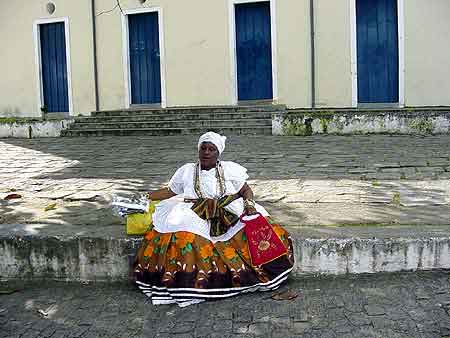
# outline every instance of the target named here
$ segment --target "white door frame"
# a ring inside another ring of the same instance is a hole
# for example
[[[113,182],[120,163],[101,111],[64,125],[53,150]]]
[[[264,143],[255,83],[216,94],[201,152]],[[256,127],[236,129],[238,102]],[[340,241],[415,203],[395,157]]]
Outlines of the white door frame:
[[[405,103],[404,90],[405,64],[404,57],[404,0],[397,0],[398,30],[398,59],[399,85],[398,89],[399,101],[398,103],[399,107],[404,107]],[[350,12],[351,34],[351,64],[352,86],[352,107],[358,107],[358,89],[357,82],[358,84],[357,63],[357,46],[356,17],[356,0],[350,0]]]
[[[271,35],[272,76],[273,103],[274,102],[278,101],[278,82],[277,51],[277,46],[276,7],[276,0],[228,0],[229,14],[229,45],[231,66],[230,68],[231,72],[230,74],[231,84],[230,84],[232,96],[231,101],[234,106],[238,103],[237,55],[236,52],[236,33],[235,10],[235,5],[245,3],[270,2]]]
[[[163,11],[161,7],[147,7],[149,8],[144,8],[124,10],[121,16],[122,20],[122,24],[123,68],[124,76],[125,98],[125,107],[130,109],[131,103],[131,85],[129,51],[129,25],[128,16],[130,15],[157,12],[158,16],[159,45],[160,55],[160,63],[161,107],[166,108],[166,76],[164,36]]]
[[[68,87],[68,104],[69,112],[61,112],[67,115],[72,115],[73,113],[72,84],[70,52],[70,38],[69,21],[68,17],[61,17],[59,18],[38,19],[33,21],[33,38],[35,50],[35,60],[36,78],[37,100],[37,111],[41,113],[41,108],[44,103],[43,82],[42,65],[40,35],[40,25],[52,23],[63,22],[65,29],[66,60],[67,83]]]

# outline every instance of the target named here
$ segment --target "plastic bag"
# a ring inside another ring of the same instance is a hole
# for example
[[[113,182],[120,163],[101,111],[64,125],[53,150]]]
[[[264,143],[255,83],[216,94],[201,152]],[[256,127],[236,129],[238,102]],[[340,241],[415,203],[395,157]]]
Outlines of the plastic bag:
[[[136,213],[127,215],[126,220],[126,233],[129,235],[142,235],[153,228],[152,218],[155,208],[159,201],[151,201],[148,211],[144,213]]]
[[[149,209],[149,200],[145,196],[141,196],[127,197],[117,195],[113,195],[111,203],[111,207],[114,214],[120,217],[125,217],[130,214],[143,213],[147,212]]]

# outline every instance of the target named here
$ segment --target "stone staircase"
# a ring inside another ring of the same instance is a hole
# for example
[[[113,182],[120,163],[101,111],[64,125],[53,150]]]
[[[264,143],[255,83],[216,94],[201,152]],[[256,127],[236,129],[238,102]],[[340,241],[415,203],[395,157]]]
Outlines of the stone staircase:
[[[272,114],[285,111],[287,107],[280,105],[258,105],[256,106],[199,107],[187,108],[170,108],[136,109],[92,112],[90,117],[75,117],[75,122],[62,132],[62,136],[81,136],[138,135],[161,136],[170,135],[199,134],[209,130],[230,135],[236,134],[267,135],[272,135]]]

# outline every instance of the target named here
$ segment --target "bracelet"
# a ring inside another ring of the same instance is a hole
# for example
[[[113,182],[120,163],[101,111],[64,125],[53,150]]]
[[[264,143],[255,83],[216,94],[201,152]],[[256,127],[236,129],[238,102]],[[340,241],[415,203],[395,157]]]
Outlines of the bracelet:
[[[244,207],[253,207],[254,209],[255,205],[255,201],[251,199],[248,199],[244,200]]]
[[[145,197],[149,200],[151,200],[150,196],[150,192],[146,192],[148,193],[145,193]]]

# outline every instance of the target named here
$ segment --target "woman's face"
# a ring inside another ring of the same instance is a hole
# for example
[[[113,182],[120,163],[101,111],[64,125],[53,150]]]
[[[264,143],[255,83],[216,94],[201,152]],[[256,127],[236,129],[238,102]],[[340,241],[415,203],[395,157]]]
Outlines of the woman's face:
[[[208,167],[213,167],[217,161],[219,156],[219,152],[217,148],[213,143],[209,142],[204,142],[200,145],[199,152],[199,158],[203,168],[204,166]]]

